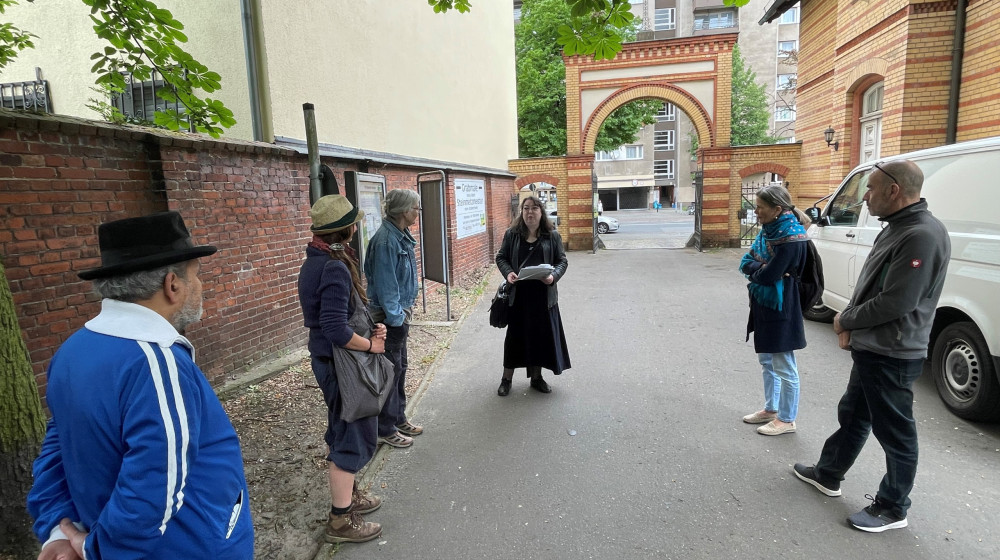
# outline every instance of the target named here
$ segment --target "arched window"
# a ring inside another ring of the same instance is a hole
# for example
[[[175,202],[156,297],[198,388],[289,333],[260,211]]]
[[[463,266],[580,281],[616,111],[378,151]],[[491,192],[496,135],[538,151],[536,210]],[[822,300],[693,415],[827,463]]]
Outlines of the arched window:
[[[860,115],[860,154],[859,163],[863,163],[876,160],[880,158],[882,110],[883,104],[884,82],[879,82],[866,90],[863,96],[862,109]]]

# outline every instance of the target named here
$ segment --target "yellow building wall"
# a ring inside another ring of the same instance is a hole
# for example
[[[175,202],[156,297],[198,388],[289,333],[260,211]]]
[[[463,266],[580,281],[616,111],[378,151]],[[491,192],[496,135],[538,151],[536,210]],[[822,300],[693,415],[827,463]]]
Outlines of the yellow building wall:
[[[260,9],[262,59],[267,66],[265,100],[269,100],[271,119],[264,125],[273,135],[305,139],[302,103],[314,103],[320,142],[367,150],[502,169],[517,153],[513,19],[510,5],[499,2],[474,2],[471,12],[438,14],[424,1],[354,0],[350,2],[254,0]],[[50,83],[53,110],[57,113],[96,119],[101,118],[85,106],[94,97],[90,55],[104,47],[93,31],[88,8],[78,0],[45,0],[11,7],[3,19],[38,35],[37,49],[24,51],[0,76],[2,82],[34,80],[37,65]],[[223,90],[207,96],[220,99],[233,111],[238,123],[224,134],[237,139],[253,138],[240,2],[217,0],[158,0],[158,5],[169,10],[184,24],[189,41],[184,47],[197,59],[222,76]]]

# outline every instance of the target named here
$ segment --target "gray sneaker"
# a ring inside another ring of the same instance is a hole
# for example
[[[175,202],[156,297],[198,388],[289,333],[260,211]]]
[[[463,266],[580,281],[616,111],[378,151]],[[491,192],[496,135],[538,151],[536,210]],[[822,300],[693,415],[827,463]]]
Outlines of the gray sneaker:
[[[836,497],[841,496],[840,484],[836,481],[820,481],[816,474],[813,466],[806,466],[800,463],[796,463],[793,468],[794,475],[801,480],[813,486],[826,495],[832,497]]]
[[[860,530],[868,532],[879,533],[887,530],[907,527],[908,523],[906,518],[897,516],[876,497],[866,494],[866,498],[872,500],[872,504],[847,518],[848,523]]]

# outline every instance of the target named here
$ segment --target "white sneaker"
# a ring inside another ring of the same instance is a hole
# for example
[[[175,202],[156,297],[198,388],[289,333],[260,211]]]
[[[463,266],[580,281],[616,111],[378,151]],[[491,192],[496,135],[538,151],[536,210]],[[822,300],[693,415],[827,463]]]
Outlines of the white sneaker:
[[[786,433],[791,433],[796,431],[796,425],[794,421],[790,423],[784,423],[780,426],[776,425],[773,420],[768,423],[758,428],[757,432],[763,435],[774,436]]]

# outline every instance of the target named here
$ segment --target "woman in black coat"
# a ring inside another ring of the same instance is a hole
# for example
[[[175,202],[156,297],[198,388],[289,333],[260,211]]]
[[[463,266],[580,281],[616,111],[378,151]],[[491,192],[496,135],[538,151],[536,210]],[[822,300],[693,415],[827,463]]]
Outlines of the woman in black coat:
[[[505,234],[496,258],[496,264],[507,281],[511,284],[509,318],[504,347],[503,375],[498,391],[498,396],[507,396],[510,391],[514,368],[526,367],[531,387],[543,393],[552,392],[540,373],[543,367],[558,375],[571,366],[558,306],[557,282],[565,273],[568,263],[560,236],[546,215],[543,204],[537,197],[531,196],[521,201],[519,214]],[[525,280],[517,283],[518,273],[524,267],[544,264],[552,265],[553,269],[548,276],[540,280]]]
[[[799,397],[799,379],[794,351],[806,346],[798,285],[805,265],[808,239],[804,225],[810,221],[801,211],[795,210],[789,193],[783,186],[771,185],[758,190],[755,210],[761,229],[749,252],[743,256],[740,269],[749,280],[750,310],[747,329],[747,340],[753,332],[755,350],[762,368],[764,384],[764,408],[742,418],[745,423],[766,424],[756,430],[763,435],[779,435],[795,431]]]

